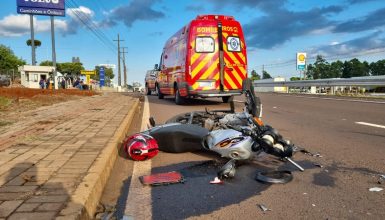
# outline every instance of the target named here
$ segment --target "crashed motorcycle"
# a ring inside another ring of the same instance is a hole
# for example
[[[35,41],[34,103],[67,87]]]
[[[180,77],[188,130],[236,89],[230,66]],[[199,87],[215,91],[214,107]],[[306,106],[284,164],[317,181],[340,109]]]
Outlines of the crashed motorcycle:
[[[233,177],[235,174],[236,161],[249,160],[263,152],[276,156],[290,162],[300,170],[305,170],[291,159],[296,148],[293,144],[283,138],[275,129],[268,125],[264,125],[260,118],[262,109],[259,98],[255,96],[254,89],[251,80],[247,79],[243,81],[243,92],[245,96],[245,106],[242,112],[235,112],[234,103],[230,102],[230,110],[224,110],[204,111],[185,113],[175,116],[166,121],[166,124],[157,126],[154,119],[150,117],[150,123],[153,127],[143,133],[152,137],[158,142],[159,150],[172,153],[199,151],[203,150],[216,152],[223,157],[231,159],[217,172],[220,179]]]

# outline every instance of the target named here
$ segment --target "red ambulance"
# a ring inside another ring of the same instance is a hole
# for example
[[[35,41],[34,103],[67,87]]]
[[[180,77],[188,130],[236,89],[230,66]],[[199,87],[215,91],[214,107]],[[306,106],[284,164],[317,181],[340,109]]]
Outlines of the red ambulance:
[[[240,24],[232,16],[216,15],[199,15],[176,33],[166,42],[161,57],[159,65],[155,65],[156,69],[160,71],[157,77],[156,84],[156,88],[159,99],[161,99],[166,95],[174,95],[176,104],[183,104],[186,98],[203,97],[221,97],[223,102],[227,102],[235,95],[240,95],[242,90],[242,80],[247,78],[247,63],[246,46],[242,29]]]

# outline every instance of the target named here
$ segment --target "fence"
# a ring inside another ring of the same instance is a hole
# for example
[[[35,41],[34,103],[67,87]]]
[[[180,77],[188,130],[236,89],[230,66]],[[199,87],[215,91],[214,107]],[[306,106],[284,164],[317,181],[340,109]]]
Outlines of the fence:
[[[20,74],[17,69],[0,69],[0,75],[5,76],[13,81],[18,78],[20,78]]]
[[[259,81],[254,81],[254,85],[258,92],[258,88],[276,88],[278,87],[283,88],[287,88],[283,91],[289,92],[293,88],[310,88],[311,93],[316,93],[318,90],[321,91],[321,88],[330,88],[330,91],[334,94],[337,88],[345,90],[347,88],[351,89],[351,87],[358,88],[364,88],[364,90],[368,90],[372,89],[376,87],[385,87],[385,75],[381,76],[360,77],[348,78],[341,78],[325,79],[311,80],[289,81],[265,81],[267,80]]]

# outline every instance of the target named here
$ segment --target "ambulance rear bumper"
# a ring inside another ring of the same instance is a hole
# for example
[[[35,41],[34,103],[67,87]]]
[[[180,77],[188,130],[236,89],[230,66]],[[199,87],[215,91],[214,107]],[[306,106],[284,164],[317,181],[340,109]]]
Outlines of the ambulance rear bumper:
[[[198,97],[218,97],[235,96],[243,94],[241,90],[232,90],[230,91],[199,91],[192,93],[190,91],[190,95]]]

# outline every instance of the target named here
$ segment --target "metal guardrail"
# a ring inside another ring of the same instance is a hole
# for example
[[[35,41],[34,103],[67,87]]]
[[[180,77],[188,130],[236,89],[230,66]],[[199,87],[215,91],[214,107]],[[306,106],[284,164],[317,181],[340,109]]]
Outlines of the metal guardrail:
[[[385,86],[385,75],[383,76],[360,77],[348,78],[337,78],[327,79],[311,80],[289,81],[265,82],[267,81],[254,81],[254,86],[259,87],[307,87],[316,86],[321,87],[344,86]]]

